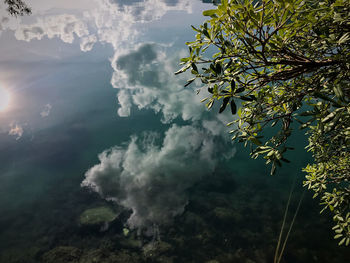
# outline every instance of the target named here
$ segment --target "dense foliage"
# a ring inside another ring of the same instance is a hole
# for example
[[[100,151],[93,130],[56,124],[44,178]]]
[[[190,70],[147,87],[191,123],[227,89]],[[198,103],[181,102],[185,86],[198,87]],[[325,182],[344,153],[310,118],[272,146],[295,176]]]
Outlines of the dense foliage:
[[[31,10],[30,7],[28,7],[26,3],[21,0],[4,0],[4,3],[8,6],[7,10],[11,15],[16,16],[21,16],[31,14]]]
[[[314,191],[314,197],[319,196],[323,207],[321,212],[328,209],[334,216],[336,237],[341,245],[350,243],[350,87],[350,0],[262,0],[258,1],[242,0],[224,0],[216,9],[204,11],[204,15],[210,17],[202,26],[192,28],[197,32],[195,41],[186,43],[189,48],[189,56],[181,60],[183,67],[176,73],[181,73],[190,70],[194,77],[188,81],[187,85],[198,79],[209,93],[205,105],[210,109],[216,101],[220,102],[220,113],[229,108],[234,116],[232,134],[233,138],[252,146],[250,155],[254,158],[261,156],[272,165],[271,173],[274,174],[277,166],[281,166],[281,162],[289,162],[284,156],[285,152],[291,149],[287,144],[288,138],[292,133],[293,122],[300,124],[300,128],[305,129],[309,142],[307,149],[313,153],[314,163],[308,165],[304,170],[307,174],[303,185]]]

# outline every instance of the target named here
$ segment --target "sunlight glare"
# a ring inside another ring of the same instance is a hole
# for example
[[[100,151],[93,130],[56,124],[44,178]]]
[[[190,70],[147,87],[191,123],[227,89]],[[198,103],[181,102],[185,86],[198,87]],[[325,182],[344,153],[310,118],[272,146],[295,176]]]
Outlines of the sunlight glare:
[[[9,105],[10,101],[10,95],[4,88],[0,87],[0,112],[2,112],[6,110]]]

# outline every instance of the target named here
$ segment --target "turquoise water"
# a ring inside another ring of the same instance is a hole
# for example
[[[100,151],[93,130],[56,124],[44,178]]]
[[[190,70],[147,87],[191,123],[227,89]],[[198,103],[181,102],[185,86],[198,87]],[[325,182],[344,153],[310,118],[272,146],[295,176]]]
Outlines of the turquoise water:
[[[289,193],[295,180],[295,188],[287,221],[289,225],[302,193],[303,167],[311,158],[303,149],[306,143],[300,131],[289,142],[297,149],[288,157],[293,161],[272,176],[262,160],[250,160],[248,150],[239,145],[231,144],[225,124],[231,116],[219,116],[214,112],[207,112],[199,102],[202,95],[197,96],[194,89],[183,89],[186,77],[173,75],[180,57],[186,54],[185,42],[194,38],[190,26],[203,23],[202,11],[213,6],[197,1],[182,0],[112,1],[58,1],[52,4],[37,0],[32,2],[33,16],[16,21],[2,22],[0,66],[0,88],[5,88],[12,95],[8,110],[0,113],[0,262],[239,262],[272,262]],[[281,262],[346,262],[350,255],[349,249],[339,248],[333,238],[331,216],[326,214],[319,216],[318,200],[313,200],[311,193],[306,192],[288,242]],[[109,222],[83,224],[80,216],[91,208],[109,207],[116,216]]]

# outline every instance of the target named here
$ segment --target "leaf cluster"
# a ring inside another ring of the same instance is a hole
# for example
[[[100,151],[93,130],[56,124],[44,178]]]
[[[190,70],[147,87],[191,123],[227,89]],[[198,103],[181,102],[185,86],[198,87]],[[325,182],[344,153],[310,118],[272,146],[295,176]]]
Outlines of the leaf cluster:
[[[185,43],[189,48],[189,56],[181,59],[182,67],[176,74],[191,70],[193,78],[189,80],[186,86],[199,79],[202,84],[201,90],[208,90],[208,97],[203,100],[210,110],[215,102],[221,103],[219,113],[227,110],[228,104],[235,120],[227,125],[234,127],[231,132],[233,140],[237,140],[251,146],[251,157],[256,158],[262,156],[271,167],[271,174],[275,173],[277,167],[288,161],[284,156],[292,147],[287,145],[288,139],[293,132],[292,122],[300,123],[300,129],[305,129],[309,139],[308,151],[312,151],[315,163],[305,168],[307,175],[304,185],[315,192],[316,196],[320,196],[322,204],[332,212],[339,227],[342,221],[336,218],[345,218],[349,211],[350,131],[350,0],[324,0],[320,1],[306,0],[223,0],[216,9],[208,10],[203,13],[209,19],[198,27],[191,26],[196,33],[195,41]],[[349,244],[350,228],[344,227],[342,231],[345,238],[342,243]],[[333,207],[337,201],[337,210]]]
[[[18,16],[28,15],[31,14],[31,9],[26,3],[21,0],[4,0],[4,3],[8,5],[7,11],[12,15],[17,17]]]

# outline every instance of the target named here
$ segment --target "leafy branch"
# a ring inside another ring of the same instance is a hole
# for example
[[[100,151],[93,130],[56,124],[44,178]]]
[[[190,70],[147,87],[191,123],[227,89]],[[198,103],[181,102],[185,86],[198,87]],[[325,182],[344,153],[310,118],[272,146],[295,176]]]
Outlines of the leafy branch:
[[[193,76],[186,85],[186,87],[198,79],[203,83],[201,90],[208,91],[208,97],[202,100],[210,110],[217,101],[221,103],[219,113],[224,112],[229,104],[232,115],[238,115],[228,126],[232,125],[232,139],[251,146],[251,157],[256,158],[262,156],[271,167],[271,174],[275,173],[277,167],[288,161],[284,156],[287,151],[293,149],[287,145],[288,139],[293,132],[292,123],[297,122],[309,138],[307,150],[312,152],[315,164],[309,164],[304,170],[307,174],[303,185],[315,192],[315,197],[319,195],[324,210],[329,209],[334,215],[336,238],[342,238],[339,244],[349,245],[350,233],[349,183],[350,158],[350,19],[348,15],[350,11],[350,2],[345,0],[325,0],[321,1],[303,0],[263,0],[259,1],[237,0],[223,0],[216,9],[208,10],[203,13],[209,19],[198,27],[192,26],[196,34],[194,41],[186,43],[189,48],[189,56],[181,59],[182,67],[176,74],[190,70]]]

